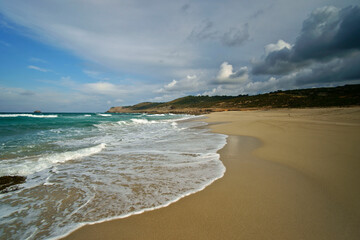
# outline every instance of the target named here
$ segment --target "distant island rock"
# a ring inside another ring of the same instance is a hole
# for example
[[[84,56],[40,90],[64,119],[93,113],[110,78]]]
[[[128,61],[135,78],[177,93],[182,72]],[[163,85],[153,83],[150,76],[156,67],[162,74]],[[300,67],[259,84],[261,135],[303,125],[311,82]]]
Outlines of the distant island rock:
[[[41,113],[41,111],[39,110],[35,110],[34,113]]]

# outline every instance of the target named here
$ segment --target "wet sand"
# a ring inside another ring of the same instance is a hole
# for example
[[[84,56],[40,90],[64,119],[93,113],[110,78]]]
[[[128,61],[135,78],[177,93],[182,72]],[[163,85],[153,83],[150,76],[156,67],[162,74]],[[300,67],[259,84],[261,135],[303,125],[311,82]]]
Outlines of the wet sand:
[[[227,169],[224,177],[218,180],[204,190],[184,198],[168,207],[126,218],[82,227],[70,235],[65,239],[360,239],[360,144],[360,107],[355,108],[301,109],[289,109],[262,111],[230,112],[212,113],[206,121],[213,124],[209,126],[213,131],[229,135],[227,145],[219,152],[222,160]]]

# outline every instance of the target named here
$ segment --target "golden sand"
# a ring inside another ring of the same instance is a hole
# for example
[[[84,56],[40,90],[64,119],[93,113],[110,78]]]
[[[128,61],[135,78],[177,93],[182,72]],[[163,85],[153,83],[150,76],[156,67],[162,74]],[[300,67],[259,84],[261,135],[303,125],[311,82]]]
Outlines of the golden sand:
[[[229,135],[228,144],[219,152],[227,170],[224,176],[202,191],[187,197],[165,208],[118,220],[83,227],[69,235],[66,239],[315,239],[360,239],[360,107],[348,108],[306,109],[285,109],[279,110],[211,113],[206,121],[214,124],[210,126],[213,131]]]

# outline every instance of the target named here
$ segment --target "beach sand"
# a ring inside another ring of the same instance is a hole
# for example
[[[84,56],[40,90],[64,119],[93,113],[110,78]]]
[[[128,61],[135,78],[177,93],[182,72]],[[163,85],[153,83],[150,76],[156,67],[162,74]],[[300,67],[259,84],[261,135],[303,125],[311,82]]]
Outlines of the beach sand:
[[[219,152],[222,160],[227,169],[224,176],[202,191],[184,198],[167,207],[122,219],[82,227],[70,235],[65,239],[317,239],[360,239],[360,107],[348,108],[256,110],[252,111],[211,113],[206,120],[210,125],[212,131],[229,135],[227,145]]]

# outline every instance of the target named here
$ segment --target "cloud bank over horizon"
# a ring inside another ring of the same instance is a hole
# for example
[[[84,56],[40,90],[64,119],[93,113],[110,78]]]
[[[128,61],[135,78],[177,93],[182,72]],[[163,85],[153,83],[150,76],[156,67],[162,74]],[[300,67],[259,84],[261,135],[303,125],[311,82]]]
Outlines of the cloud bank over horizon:
[[[0,3],[0,33],[3,37],[0,46],[13,60],[0,69],[1,106],[0,111],[15,109],[22,111],[38,108],[71,111],[92,110],[86,104],[92,106],[94,111],[105,110],[110,106],[132,104],[143,101],[165,101],[187,95],[228,95],[251,94],[287,89],[342,85],[360,82],[360,8],[355,1],[329,1],[329,5],[318,7],[321,0],[308,3],[281,0],[275,1],[270,5],[265,1],[248,2],[228,0],[223,2],[211,1],[190,2],[186,1],[172,2],[158,0],[150,3],[146,1],[73,1],[69,4],[59,1],[50,2],[39,0],[30,1],[15,0]],[[38,52],[27,50],[26,45],[36,45]],[[53,50],[55,55],[45,54]],[[20,69],[12,73],[9,69]],[[42,103],[50,95],[49,101]],[[0,61],[7,61],[5,56]]]

